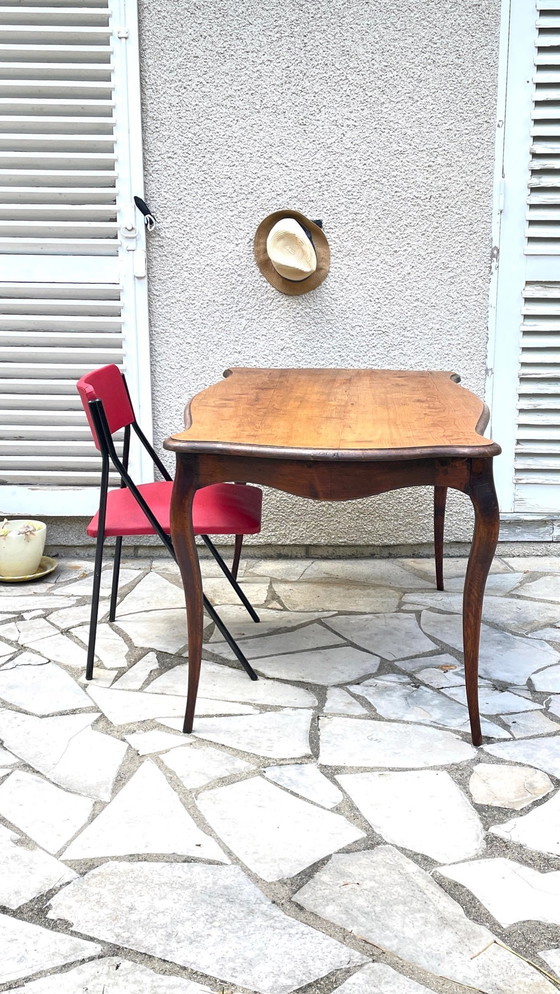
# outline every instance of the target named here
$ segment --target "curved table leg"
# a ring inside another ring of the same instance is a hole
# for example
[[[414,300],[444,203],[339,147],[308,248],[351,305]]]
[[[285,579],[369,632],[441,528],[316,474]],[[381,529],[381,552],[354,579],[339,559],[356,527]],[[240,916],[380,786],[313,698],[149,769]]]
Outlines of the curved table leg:
[[[180,570],[185,594],[188,636],[188,684],[187,701],[183,731],[188,732],[192,731],[201,664],[203,625],[203,593],[199,561],[192,526],[192,505],[197,486],[197,476],[194,468],[187,459],[178,457],[171,503],[171,532],[175,554]]]
[[[499,509],[493,479],[491,460],[473,461],[471,475],[467,491],[471,499],[475,513],[474,534],[466,574],[463,598],[463,636],[466,691],[473,745],[480,745],[482,741],[478,701],[478,662],[484,589],[497,544],[499,529]]]
[[[436,584],[437,590],[444,590],[443,571],[443,547],[445,515],[447,492],[447,487],[439,486],[435,486],[434,491],[434,541]]]

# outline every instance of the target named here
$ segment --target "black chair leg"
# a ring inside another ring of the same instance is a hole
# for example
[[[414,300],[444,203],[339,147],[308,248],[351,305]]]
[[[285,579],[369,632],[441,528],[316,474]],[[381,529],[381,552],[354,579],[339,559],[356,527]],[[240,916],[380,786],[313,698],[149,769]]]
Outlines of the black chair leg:
[[[259,622],[259,617],[250,603],[237,581],[235,577],[229,569],[216,548],[207,535],[202,535],[201,537],[215,560],[233,588],[239,598],[254,622]]]
[[[240,559],[241,555],[244,536],[242,535],[236,535],[235,538],[234,553],[231,570],[231,575],[237,580]]]
[[[109,615],[109,621],[114,623],[115,619],[117,600],[120,568],[122,544],[122,535],[116,538],[113,568],[112,586]]]
[[[86,668],[86,680],[93,680],[93,674],[99,603],[103,558],[104,536],[100,530],[97,538],[92,593],[90,621]]]
[[[221,633],[223,637],[249,676],[251,680],[256,681],[258,677],[231,634],[205,595],[203,595],[204,608]]]

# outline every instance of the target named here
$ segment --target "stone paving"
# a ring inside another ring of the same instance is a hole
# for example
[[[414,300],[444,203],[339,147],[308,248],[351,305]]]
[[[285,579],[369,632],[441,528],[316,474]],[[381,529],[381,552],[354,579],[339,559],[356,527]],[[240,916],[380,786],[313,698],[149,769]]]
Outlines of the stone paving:
[[[92,562],[61,561],[49,580],[27,586],[2,585],[0,600],[0,989],[36,994],[192,994],[231,992],[326,994],[554,994],[560,982],[560,558],[496,559],[487,587],[482,640],[480,694],[485,745],[475,750],[469,740],[461,651],[461,597],[465,560],[445,559],[446,592],[434,590],[433,563],[427,560],[244,561],[243,586],[262,619],[254,625],[211,563],[204,562],[205,588],[260,676],[250,682],[213,626],[208,626],[194,735],[181,734],[186,682],[184,597],[173,562],[130,560],[124,564],[117,622],[107,624],[110,565],[104,579],[95,680],[86,686],[84,675]]]

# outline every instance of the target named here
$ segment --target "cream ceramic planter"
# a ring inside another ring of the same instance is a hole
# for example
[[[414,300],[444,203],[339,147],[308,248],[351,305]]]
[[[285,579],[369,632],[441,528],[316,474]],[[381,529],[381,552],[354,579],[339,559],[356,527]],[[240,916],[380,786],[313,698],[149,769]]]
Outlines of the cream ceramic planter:
[[[0,576],[8,578],[30,576],[37,572],[44,549],[46,536],[46,525],[41,521],[23,519],[11,520],[5,519],[0,525]]]

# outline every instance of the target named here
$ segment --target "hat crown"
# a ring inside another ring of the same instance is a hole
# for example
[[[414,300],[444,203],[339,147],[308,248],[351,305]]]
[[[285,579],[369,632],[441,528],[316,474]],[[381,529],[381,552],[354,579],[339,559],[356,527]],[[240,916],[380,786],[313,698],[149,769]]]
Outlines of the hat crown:
[[[317,259],[313,243],[305,230],[295,218],[285,217],[277,221],[271,229],[266,240],[266,251],[272,265],[277,272],[286,279],[297,281],[305,280],[317,270]]]

